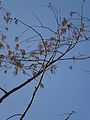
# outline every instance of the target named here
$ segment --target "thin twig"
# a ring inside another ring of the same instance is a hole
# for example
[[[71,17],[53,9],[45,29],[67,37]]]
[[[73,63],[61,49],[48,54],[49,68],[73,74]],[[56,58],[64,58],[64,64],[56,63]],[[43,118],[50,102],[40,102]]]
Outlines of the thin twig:
[[[68,120],[74,112],[75,113],[77,112],[73,111],[70,113],[69,114],[65,120]]]
[[[0,87],[0,91],[1,89],[5,94],[9,93],[7,91]]]
[[[35,97],[37,91],[40,85],[43,78],[45,71],[45,67],[41,76],[38,84],[37,87],[36,86],[31,99],[30,102],[22,115],[20,119],[21,120],[24,118],[27,112],[30,108]]]
[[[53,33],[56,34],[56,32],[50,28],[46,26],[40,25],[42,26],[32,26],[35,27],[39,27],[47,29]]]
[[[21,116],[23,114],[15,114],[11,116],[6,119],[7,120],[11,119],[12,118],[17,116]]]
[[[31,10],[29,11],[33,13],[33,14],[36,18],[42,27],[42,25],[43,25],[37,15]]]
[[[85,0],[82,0],[82,4],[81,11],[81,25],[83,22],[83,14],[84,4]]]

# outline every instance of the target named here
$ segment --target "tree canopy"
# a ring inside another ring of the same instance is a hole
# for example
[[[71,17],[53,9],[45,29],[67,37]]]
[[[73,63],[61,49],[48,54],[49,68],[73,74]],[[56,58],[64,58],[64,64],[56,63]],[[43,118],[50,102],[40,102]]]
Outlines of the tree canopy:
[[[68,17],[64,16],[63,18],[61,15],[61,11],[55,7],[52,3],[50,3],[46,6],[49,11],[50,11],[54,18],[55,25],[53,28],[47,25],[44,25],[39,18],[37,14],[32,11],[31,12],[35,18],[37,20],[38,24],[33,25],[26,23],[26,17],[24,20],[20,18],[16,17],[13,17],[12,13],[4,7],[3,6],[2,1],[0,1],[0,70],[1,74],[6,76],[9,74],[13,76],[13,79],[21,79],[19,83],[17,82],[15,86],[13,85],[7,89],[4,89],[0,84],[0,104],[1,104],[5,101],[3,100],[9,99],[22,88],[25,89],[26,86],[30,85],[33,87],[32,96],[25,107],[24,111],[21,113],[15,114],[10,116],[7,120],[16,116],[17,116],[22,120],[25,116],[29,109],[31,109],[31,106],[35,98],[35,96],[39,88],[44,88],[43,80],[44,76],[51,76],[51,74],[55,74],[55,73],[58,68],[58,64],[63,61],[67,61],[69,60],[74,62],[84,60],[90,59],[90,54],[86,53],[79,52],[78,55],[70,53],[74,50],[78,50],[77,47],[80,44],[88,42],[89,45],[90,37],[89,32],[90,32],[89,28],[90,24],[90,19],[86,16],[84,16],[84,6],[85,0],[82,0],[81,7],[81,12],[75,11],[70,11]],[[70,112],[65,120],[68,120],[70,117],[74,112],[73,110],[72,112]],[[71,65],[69,66],[70,70],[71,70],[73,66]],[[35,84],[31,83],[35,80]],[[24,82],[21,80],[25,78]],[[83,45],[83,49],[85,49],[84,47]],[[7,77],[7,81],[9,81]]]

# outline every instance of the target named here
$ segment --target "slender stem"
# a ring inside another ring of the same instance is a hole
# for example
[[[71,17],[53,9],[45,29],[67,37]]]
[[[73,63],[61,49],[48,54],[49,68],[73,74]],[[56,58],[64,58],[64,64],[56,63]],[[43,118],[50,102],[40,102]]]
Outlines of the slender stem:
[[[72,112],[68,114],[67,118],[64,120],[68,120],[74,112],[75,113],[77,112],[73,111]]]
[[[36,86],[31,99],[30,102],[22,115],[20,119],[21,120],[24,118],[27,112],[30,108],[35,97],[37,91],[40,85],[43,78],[45,72],[45,68],[44,67],[43,72],[41,76],[38,84],[37,87]]]
[[[0,87],[0,91],[1,89],[6,95],[7,93],[7,91]]]
[[[23,114],[15,114],[11,116],[6,119],[7,120],[11,119],[12,118],[17,116],[21,116]]]

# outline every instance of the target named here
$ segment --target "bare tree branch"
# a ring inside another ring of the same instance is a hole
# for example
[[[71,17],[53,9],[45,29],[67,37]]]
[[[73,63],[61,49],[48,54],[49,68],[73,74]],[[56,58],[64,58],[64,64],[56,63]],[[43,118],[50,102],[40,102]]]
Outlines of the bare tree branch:
[[[7,120],[8,120],[14,117],[21,116],[23,114],[15,114],[11,116],[6,119]]]
[[[11,49],[7,41],[6,40],[7,36],[4,34],[2,30],[0,30],[1,39],[0,42],[0,50],[3,51],[3,52],[0,53],[0,70],[3,71],[4,69],[4,73],[7,73],[7,70],[12,68],[12,70],[14,66],[14,76],[17,75],[17,74],[19,70],[23,72],[23,74],[26,74],[29,78],[19,85],[15,87],[9,91],[8,92],[1,87],[0,88],[1,91],[4,92],[4,96],[3,94],[0,99],[0,103],[2,103],[6,98],[14,93],[20,89],[25,87],[28,84],[35,80],[38,82],[37,85],[34,90],[31,98],[28,105],[27,104],[26,108],[22,114],[17,114],[13,115],[6,119],[8,120],[16,116],[20,116],[20,120],[22,120],[25,116],[29,109],[30,109],[33,102],[36,94],[39,88],[42,84],[43,77],[46,71],[51,70],[51,73],[54,73],[55,66],[58,61],[64,61],[73,60],[71,61],[80,60],[86,60],[90,59],[90,55],[83,55],[75,56],[77,55],[70,56],[72,57],[67,56],[69,52],[73,50],[76,46],[79,43],[87,41],[90,41],[89,30],[89,26],[86,21],[90,22],[90,19],[89,19],[83,15],[84,5],[85,0],[82,0],[81,13],[81,14],[77,12],[71,12],[70,16],[66,20],[65,16],[61,21],[61,17],[60,14],[56,8],[50,3],[49,3],[48,7],[52,10],[56,23],[56,29],[54,30],[52,29],[48,26],[44,26],[41,22],[40,20],[34,12],[32,12],[40,24],[40,26],[34,25],[36,26],[32,26],[26,23],[19,19],[15,18],[14,19],[9,16],[11,16],[9,12],[7,12],[7,10],[2,7],[1,6],[0,11],[2,8],[5,12],[5,15],[3,15],[3,20],[7,23],[14,21],[16,25],[17,25],[19,21],[20,25],[25,27],[25,29],[20,35],[15,37],[15,46],[14,50]],[[29,30],[32,30],[31,37],[27,37],[23,35],[26,35],[24,34],[29,32]],[[72,112],[68,114],[67,118],[64,120],[68,120],[74,112],[73,110]],[[78,18],[74,19],[73,15],[77,14]],[[78,20],[79,25],[78,26],[76,21],[74,24],[73,20]],[[36,28],[40,28],[40,30],[43,30],[43,33],[36,29]],[[46,30],[47,30],[49,34],[45,35]],[[8,53],[5,52],[4,54],[4,50],[5,48],[7,52]],[[22,39],[23,40],[19,41],[18,41],[21,37]],[[8,30],[7,26],[5,30]],[[82,22],[84,22],[85,20],[86,24]],[[3,25],[0,27],[4,27]],[[29,47],[31,44],[31,48]],[[50,35],[50,37],[47,36]],[[26,46],[23,45],[27,44],[26,45]],[[39,78],[38,79],[38,80],[35,79]],[[29,44],[26,43],[28,42]]]
[[[2,90],[6,95],[7,93],[8,92],[1,87],[0,88],[1,92]]]
[[[68,114],[67,118],[64,120],[69,120],[69,119],[73,113],[77,113],[74,111],[72,111],[72,112]]]
[[[22,115],[20,119],[21,120],[24,118],[27,112],[30,108],[34,99],[34,98],[39,87],[43,78],[45,72],[45,68],[44,67],[43,72],[41,76],[38,84],[37,87],[36,86],[31,99],[30,102]]]

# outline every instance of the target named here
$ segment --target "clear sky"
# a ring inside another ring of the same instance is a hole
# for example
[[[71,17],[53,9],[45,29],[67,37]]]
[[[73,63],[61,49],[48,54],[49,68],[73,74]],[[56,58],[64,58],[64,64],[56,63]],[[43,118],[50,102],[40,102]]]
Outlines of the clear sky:
[[[49,78],[46,74],[43,80],[44,88],[45,89],[39,89],[35,97],[35,99],[30,110],[27,113],[24,119],[25,120],[63,120],[66,118],[66,114],[62,116],[61,114],[68,113],[72,111],[72,110],[77,112],[71,116],[70,120],[90,120],[90,92],[89,94],[90,88],[90,74],[87,73],[86,70],[90,70],[90,63],[89,59],[84,61],[76,61],[78,62],[66,61],[62,62],[59,64],[55,74],[53,75],[49,74]],[[22,20],[31,25],[38,25],[38,22],[31,12],[31,11],[35,12],[35,13],[45,25],[50,25],[53,29],[55,26],[55,22],[54,17],[52,17],[51,13],[46,6],[48,3],[52,3],[52,5],[59,9],[60,7],[61,11],[61,15],[64,16],[68,16],[69,12],[72,10],[79,11],[80,13],[81,8],[81,4],[82,0],[3,0],[4,2],[3,3],[4,7],[11,11],[12,16],[15,17],[22,19]],[[10,96],[1,104],[0,105],[0,120],[6,120],[6,118],[14,114],[18,113],[22,113],[25,109],[29,101],[33,91],[33,87],[32,86],[36,84],[34,83],[31,84],[33,85],[29,85],[23,89],[22,89]],[[7,90],[11,88],[19,83],[24,81],[24,80],[29,77],[24,77],[20,75],[14,78],[12,74],[4,75],[0,72],[0,85],[4,87]],[[77,48],[72,51],[72,54],[78,54],[79,52],[84,53],[90,53],[90,42],[86,42],[78,45]],[[90,12],[89,14],[90,8],[90,0],[86,0],[85,3],[85,9],[84,14],[85,16],[90,18]],[[18,29],[17,31],[12,30],[12,35],[10,36],[11,38],[15,32],[18,33]],[[13,120],[19,120],[17,116],[16,118],[10,119]],[[71,71],[69,68],[71,64],[73,68]],[[11,43],[11,39],[9,38],[9,39]]]

